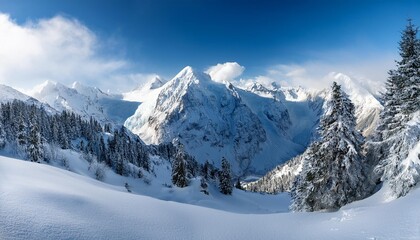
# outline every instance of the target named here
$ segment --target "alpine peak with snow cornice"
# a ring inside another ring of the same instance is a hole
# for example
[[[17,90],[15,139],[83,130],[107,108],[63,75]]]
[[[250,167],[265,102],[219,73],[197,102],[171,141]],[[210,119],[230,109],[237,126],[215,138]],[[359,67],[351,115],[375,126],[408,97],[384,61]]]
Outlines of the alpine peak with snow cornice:
[[[303,147],[291,141],[285,130],[289,127],[290,121],[287,110],[280,102],[273,103],[273,99],[262,97],[256,94],[236,88],[229,82],[222,83],[213,81],[208,74],[197,72],[188,66],[179,72],[174,78],[163,85],[156,96],[148,99],[140,105],[135,114],[125,122],[125,126],[141,137],[146,143],[153,144],[172,141],[176,137],[185,145],[187,151],[193,155],[201,162],[208,160],[218,165],[223,157],[228,158],[237,174],[246,171],[256,171],[263,172],[274,166],[279,162],[284,161],[297,154]],[[279,152],[278,143],[289,147],[286,151]]]

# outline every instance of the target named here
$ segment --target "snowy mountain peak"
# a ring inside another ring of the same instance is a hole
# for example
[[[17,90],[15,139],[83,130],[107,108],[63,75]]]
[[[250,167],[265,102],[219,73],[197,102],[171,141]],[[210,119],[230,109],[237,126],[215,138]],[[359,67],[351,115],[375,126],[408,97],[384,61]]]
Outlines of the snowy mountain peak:
[[[64,106],[64,109],[60,108],[57,108],[57,105],[52,103],[55,102],[59,102],[64,103],[63,100],[65,100],[65,96],[73,96],[77,94],[77,90],[69,88],[60,83],[54,81],[48,80],[47,80],[34,88],[30,93],[31,96],[41,101],[42,102],[50,104],[52,107],[60,111],[65,110],[72,110]]]
[[[156,75],[150,78],[151,79],[143,83],[139,84],[136,88],[134,88],[131,92],[147,91],[159,88],[163,86],[166,82],[158,75]]]
[[[370,135],[376,127],[379,119],[379,115],[383,107],[377,99],[364,85],[359,79],[351,77],[345,74],[333,72],[329,75],[341,85],[343,90],[348,94],[350,99],[355,106],[355,114],[357,118],[357,129],[361,130],[365,136]]]
[[[24,94],[13,88],[2,84],[0,84],[0,102],[3,103],[12,101],[16,99],[16,100],[25,101],[35,101],[34,99],[29,96]]]
[[[208,74],[200,72],[195,71],[191,66],[187,66],[179,72],[171,81],[171,82],[175,82],[180,81],[184,82],[188,85],[187,83],[196,84],[197,84],[201,81],[211,81],[211,77]]]
[[[99,122],[104,123],[112,122],[115,123],[120,124],[126,120],[134,112],[138,105],[138,103],[124,101],[120,99],[120,96],[109,95],[94,87],[85,86],[78,82],[73,83],[71,88],[59,83],[52,81],[47,81],[34,88],[30,95],[41,102],[46,103],[56,110],[60,112],[65,110],[73,112],[80,115],[85,119],[96,118]]]
[[[187,66],[183,68],[174,78],[184,78],[188,76],[190,76],[194,74],[194,71],[192,67],[191,66]]]
[[[57,90],[58,87],[63,87],[65,86],[61,84],[51,80],[46,80],[46,81],[40,84],[34,88],[35,91],[39,93],[47,91],[52,91]]]
[[[353,95],[358,94],[356,95],[366,96],[371,95],[369,91],[360,84],[355,78],[352,78],[346,74],[333,72],[329,75],[345,88],[345,90],[349,95]]]
[[[124,123],[126,127],[138,135],[147,143],[168,142],[177,137],[185,146],[187,151],[196,157],[198,161],[202,162],[206,160],[213,161],[216,165],[224,157],[228,158],[236,172],[251,171],[264,171],[302,151],[302,146],[292,142],[285,131],[291,125],[287,110],[281,102],[249,92],[238,89],[228,82],[222,83],[211,80],[210,76],[204,73],[196,72],[190,67],[186,67],[171,80],[160,88],[152,91],[154,96],[147,99],[140,105],[135,114]],[[278,144],[288,145],[288,150],[271,154],[267,154]]]
[[[96,98],[106,96],[108,95],[98,88],[85,85],[77,81],[72,84],[71,88],[75,90],[79,93],[91,98]]]
[[[155,76],[153,79],[146,84],[147,85],[149,86],[149,89],[156,89],[161,87],[162,85],[163,87],[164,81],[159,77],[161,76]]]

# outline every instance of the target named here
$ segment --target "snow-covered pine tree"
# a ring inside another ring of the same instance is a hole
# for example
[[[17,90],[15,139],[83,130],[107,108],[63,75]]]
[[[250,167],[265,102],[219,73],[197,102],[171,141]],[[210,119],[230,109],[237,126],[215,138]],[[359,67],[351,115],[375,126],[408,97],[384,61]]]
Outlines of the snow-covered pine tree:
[[[7,139],[6,138],[6,133],[3,123],[2,114],[0,114],[0,149],[3,149],[5,147]]]
[[[35,114],[31,113],[30,127],[30,131],[28,141],[27,151],[29,159],[33,162],[40,162],[40,160],[42,160],[44,155],[43,152],[42,140],[40,131],[37,120]]]
[[[331,91],[329,99],[326,103],[326,111],[322,119],[319,127],[321,138],[318,142],[313,143],[308,150],[303,160],[303,169],[292,190],[292,194],[293,202],[291,208],[296,211],[316,211],[325,209],[330,210],[335,210],[346,204],[364,197],[368,188],[366,175],[364,171],[364,157],[361,153],[361,148],[364,140],[361,134],[355,129],[356,121],[354,114],[354,106],[338,84],[334,81]]]
[[[188,186],[187,169],[184,150],[183,145],[179,143],[178,150],[176,154],[175,158],[172,163],[172,183],[177,186],[182,188]]]
[[[26,125],[24,121],[24,119],[22,115],[19,115],[17,122],[18,122],[17,137],[17,143],[19,147],[20,147],[24,146],[27,142],[27,132]]]
[[[410,19],[406,28],[403,33],[402,38],[400,42],[400,56],[402,57],[401,61],[397,62],[398,66],[398,72],[401,77],[401,83],[402,89],[400,97],[402,103],[401,107],[401,111],[405,116],[409,116],[420,109],[420,42],[417,38],[418,28],[414,26]]]
[[[205,180],[208,180],[209,179],[210,171],[210,164],[207,159],[204,164],[201,167],[201,174]]]
[[[407,158],[412,151],[416,151],[415,147],[420,140],[420,119],[419,115],[420,105],[420,43],[417,37],[418,30],[409,19],[408,24],[403,32],[399,47],[401,60],[396,62],[397,66],[396,70],[391,70],[386,85],[386,91],[383,95],[384,109],[381,115],[380,123],[376,131],[375,136],[367,145],[369,160],[372,164],[377,166],[374,168],[375,178],[381,181],[386,182],[386,186],[390,187],[392,194],[396,197],[404,196],[414,186],[420,181],[420,158]]]
[[[221,164],[221,169],[219,173],[219,188],[220,192],[226,195],[231,195],[232,193],[233,188],[232,183],[232,176],[230,164],[223,156]]]
[[[410,19],[409,22],[405,30],[403,31],[402,38],[399,45],[401,60],[396,62],[397,64],[397,70],[389,70],[389,77],[386,83],[386,91],[382,95],[382,99],[384,103],[384,109],[381,115],[381,121],[377,129],[377,140],[382,140],[388,138],[399,131],[402,127],[404,123],[410,119],[409,115],[420,109],[420,96],[419,92],[420,82],[420,44],[417,38],[417,29],[412,23]]]

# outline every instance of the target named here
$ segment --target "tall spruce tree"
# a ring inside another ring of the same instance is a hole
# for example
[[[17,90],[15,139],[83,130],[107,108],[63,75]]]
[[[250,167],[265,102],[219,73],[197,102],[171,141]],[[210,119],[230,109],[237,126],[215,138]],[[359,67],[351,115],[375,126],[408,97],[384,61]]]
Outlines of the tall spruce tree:
[[[17,122],[18,122],[17,137],[17,143],[19,147],[23,147],[27,142],[27,131],[25,122],[23,117],[22,114],[19,114]]]
[[[382,99],[384,103],[384,109],[381,115],[381,121],[378,127],[377,136],[378,141],[388,138],[399,131],[402,128],[403,124],[409,120],[409,115],[419,110],[420,108],[420,52],[420,43],[417,37],[417,29],[412,23],[410,19],[406,28],[403,32],[401,41],[399,43],[399,52],[401,59],[400,61],[396,61],[398,69],[389,71],[389,77],[386,83],[386,91],[382,95]]]
[[[338,84],[334,81],[331,91],[329,99],[326,103],[326,111],[321,120],[319,130],[321,137],[319,141],[312,144],[306,152],[303,161],[303,169],[292,190],[292,194],[293,202],[291,208],[296,211],[316,211],[325,209],[332,210],[337,209],[346,204],[364,197],[368,188],[366,177],[364,170],[364,158],[360,151],[364,140],[361,134],[355,129],[356,121],[354,114],[354,106]]]
[[[27,149],[29,159],[33,162],[40,162],[43,158],[43,153],[42,140],[40,131],[36,118],[34,114],[31,114],[30,130]]]
[[[379,181],[386,182],[396,197],[404,196],[413,187],[420,181],[420,164],[407,158],[410,152],[420,140],[420,128],[418,123],[420,106],[420,42],[417,37],[418,29],[409,20],[399,43],[399,53],[401,60],[396,62],[396,69],[389,71],[389,77],[386,83],[386,90],[383,94],[384,109],[380,117],[380,123],[376,131],[375,136],[372,141],[367,144],[368,155],[370,161],[374,166],[375,180]],[[409,123],[411,120],[414,124]]]
[[[2,114],[0,114],[0,149],[3,149],[6,145],[6,141],[7,141],[6,137],[6,133],[5,128],[3,124]]]
[[[187,170],[185,153],[182,144],[179,144],[177,153],[172,163],[172,183],[177,186],[182,188],[188,186]]]
[[[219,188],[220,192],[226,195],[231,195],[232,193],[233,188],[232,183],[232,176],[230,164],[223,156],[221,164],[221,169],[219,173]]]

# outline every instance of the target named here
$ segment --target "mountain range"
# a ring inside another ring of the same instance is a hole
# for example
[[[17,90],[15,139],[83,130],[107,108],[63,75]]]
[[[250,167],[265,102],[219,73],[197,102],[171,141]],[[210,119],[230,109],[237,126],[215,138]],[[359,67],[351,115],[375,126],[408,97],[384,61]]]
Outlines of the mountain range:
[[[323,112],[323,105],[327,90],[318,90],[288,87],[280,87],[275,84],[265,85],[255,81],[244,87],[235,84],[235,81],[214,81],[207,73],[198,72],[188,66],[183,69],[169,81],[157,77],[130,92],[119,94],[106,93],[95,87],[86,86],[76,82],[69,87],[53,81],[46,81],[25,94],[7,86],[1,86],[0,93],[2,103],[13,99],[22,100],[44,106],[52,111],[71,111],[88,120],[91,116],[101,123],[110,123],[116,125],[123,125],[136,134],[147,144],[156,144],[176,139],[184,145],[187,151],[196,158],[199,163],[211,162],[218,166],[223,156],[229,160],[236,175],[240,176],[252,174],[261,175],[303,152],[311,141],[317,138],[317,128],[319,119]],[[341,73],[331,73],[333,78],[342,85],[355,105],[358,128],[368,137],[375,127],[382,107],[376,96],[353,79]]]

